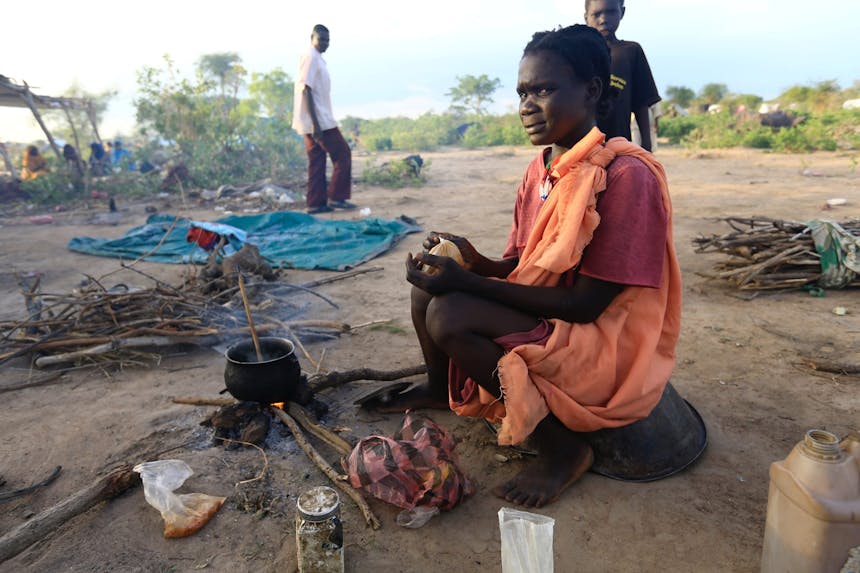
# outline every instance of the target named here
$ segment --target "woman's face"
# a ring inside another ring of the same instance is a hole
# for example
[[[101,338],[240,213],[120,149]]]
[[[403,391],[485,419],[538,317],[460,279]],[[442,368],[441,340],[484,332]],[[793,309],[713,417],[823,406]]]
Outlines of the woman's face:
[[[596,78],[588,82],[582,82],[575,77],[569,63],[553,52],[541,51],[525,55],[520,62],[517,89],[519,97],[519,112],[523,126],[533,145],[557,144],[562,147],[570,148],[595,125],[595,108],[600,95],[600,82]]]

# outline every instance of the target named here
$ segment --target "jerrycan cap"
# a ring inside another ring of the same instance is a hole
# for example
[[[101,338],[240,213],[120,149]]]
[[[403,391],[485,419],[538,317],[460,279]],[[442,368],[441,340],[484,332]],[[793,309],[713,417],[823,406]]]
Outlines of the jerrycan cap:
[[[812,429],[807,432],[801,445],[802,452],[812,458],[820,461],[831,462],[835,462],[839,461],[843,458],[844,454],[840,446],[840,442],[838,437],[830,432],[818,429]]]

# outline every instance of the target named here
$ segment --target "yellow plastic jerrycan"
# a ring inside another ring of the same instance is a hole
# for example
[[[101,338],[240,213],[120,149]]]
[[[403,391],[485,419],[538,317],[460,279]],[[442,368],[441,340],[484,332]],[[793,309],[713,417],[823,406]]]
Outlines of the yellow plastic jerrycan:
[[[860,544],[860,437],[853,433],[841,442],[834,434],[821,430],[810,430],[785,459],[771,464],[767,514],[761,566],[761,573],[838,573],[848,558],[850,549]]]

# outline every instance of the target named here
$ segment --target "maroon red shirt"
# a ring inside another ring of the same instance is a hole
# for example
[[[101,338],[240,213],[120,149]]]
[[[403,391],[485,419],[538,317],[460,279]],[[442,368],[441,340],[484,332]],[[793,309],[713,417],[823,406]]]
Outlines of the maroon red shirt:
[[[661,282],[666,245],[667,215],[657,180],[646,165],[634,157],[619,156],[607,167],[607,189],[598,196],[596,208],[601,219],[590,244],[586,248],[578,268],[572,271],[595,278],[619,284],[658,288]],[[540,197],[540,187],[546,175],[545,163],[549,152],[547,148],[529,164],[518,190],[512,228],[503,258],[515,258],[522,254],[538,213],[544,203]]]

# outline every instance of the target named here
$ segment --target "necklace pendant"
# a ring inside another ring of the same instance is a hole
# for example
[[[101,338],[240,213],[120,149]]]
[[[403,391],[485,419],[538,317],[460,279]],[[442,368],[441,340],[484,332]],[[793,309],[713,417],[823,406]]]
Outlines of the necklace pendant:
[[[539,189],[539,195],[541,200],[544,201],[546,200],[552,187],[552,184],[549,177],[544,179],[544,180]]]

